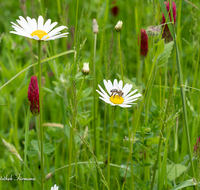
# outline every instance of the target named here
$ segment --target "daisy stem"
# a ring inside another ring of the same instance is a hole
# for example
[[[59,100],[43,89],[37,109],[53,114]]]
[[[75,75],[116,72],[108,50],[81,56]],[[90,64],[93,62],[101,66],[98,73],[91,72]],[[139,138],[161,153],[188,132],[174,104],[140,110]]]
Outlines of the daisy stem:
[[[110,149],[111,143],[112,131],[114,119],[116,110],[116,107],[112,108],[114,109],[113,113],[113,117],[112,117],[110,129],[109,136],[108,152],[107,162],[108,160],[107,164],[108,163],[107,177],[108,181],[107,179],[108,183],[109,190],[110,188],[110,158],[111,160],[110,155]]]
[[[121,47],[120,42],[120,32],[118,32],[118,40],[119,54],[120,60],[121,72],[123,84],[124,84],[123,70],[122,61]]]
[[[38,41],[38,64],[39,80],[39,104],[40,112],[39,117],[40,121],[39,126],[40,124],[40,133],[41,149],[41,190],[43,190],[43,185],[44,173],[43,156],[43,134],[42,117],[42,91],[41,80],[42,74],[41,57],[41,41]]]
[[[118,32],[118,42],[119,52],[120,60],[121,72],[123,84],[124,84],[123,70],[122,59],[121,49],[120,38],[120,32]],[[128,113],[127,108],[125,108],[126,116],[127,126],[128,132],[129,142],[131,142],[130,139],[131,139],[130,136],[129,124],[128,119]],[[123,187],[125,183],[124,184],[125,181],[128,167],[126,169],[126,173],[124,178]],[[131,164],[131,167],[133,170],[132,166]]]
[[[96,90],[95,92],[96,86],[96,74],[95,65],[96,49],[97,35],[98,34],[94,33],[94,48],[93,63],[93,110],[94,108],[93,113],[94,111],[93,116],[94,114],[93,121],[94,137],[94,145],[95,149],[94,153],[98,160],[99,156],[98,155],[98,150],[96,140],[96,133],[97,135],[96,126],[96,119],[97,121],[96,114],[96,103],[95,99],[97,98],[95,98]],[[97,175],[98,187],[100,184],[100,177],[98,172],[98,168],[97,171]]]

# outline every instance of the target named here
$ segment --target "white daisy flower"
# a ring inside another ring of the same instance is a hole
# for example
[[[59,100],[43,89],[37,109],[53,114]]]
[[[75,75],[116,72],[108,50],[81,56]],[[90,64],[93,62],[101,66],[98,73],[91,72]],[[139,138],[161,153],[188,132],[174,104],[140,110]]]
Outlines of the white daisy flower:
[[[55,184],[52,188],[51,186],[51,190],[58,190],[58,186]]]
[[[104,81],[104,85],[108,93],[108,94],[106,93],[100,85],[98,85],[100,90],[96,90],[100,95],[102,97],[98,97],[107,103],[113,106],[115,106],[117,105],[124,108],[126,107],[130,107],[133,106],[129,104],[134,104],[133,102],[137,100],[141,95],[140,93],[133,95],[136,91],[137,93],[137,89],[129,93],[132,87],[132,84],[128,84],[127,82],[123,88],[123,83],[121,79],[119,82],[119,84],[116,78],[113,83],[109,80],[107,82],[104,78],[103,83]]]
[[[39,16],[38,19],[38,23],[33,17],[31,20],[31,18],[27,16],[26,18],[27,20],[21,16],[19,16],[19,19],[21,20],[17,20],[17,21],[19,25],[15,24],[16,23],[10,22],[14,25],[11,26],[13,27],[15,31],[10,31],[10,33],[16,34],[22,36],[23,36],[34,39],[40,41],[38,40],[46,41],[53,40],[64,37],[67,37],[68,32],[66,33],[60,33],[62,32],[59,32],[68,27],[64,26],[60,26],[54,29],[53,29],[57,24],[57,22],[53,22],[51,25],[51,19],[48,19],[44,24],[44,20],[42,16]]]

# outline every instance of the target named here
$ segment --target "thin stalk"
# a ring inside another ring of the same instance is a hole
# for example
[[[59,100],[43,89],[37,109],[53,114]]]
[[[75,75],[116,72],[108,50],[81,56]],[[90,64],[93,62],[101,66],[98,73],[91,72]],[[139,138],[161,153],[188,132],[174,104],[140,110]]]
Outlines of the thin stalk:
[[[106,137],[107,132],[106,128],[107,114],[107,104],[105,104],[104,113],[104,121],[103,136],[103,154],[104,152],[103,157],[104,162],[106,159],[106,145],[107,135]],[[104,166],[103,170],[104,176],[105,174],[105,168]],[[105,189],[104,185],[102,189],[104,190]]]
[[[76,13],[75,29],[74,38],[74,47],[76,47],[76,42],[77,28],[77,24],[78,20],[77,22],[78,18],[78,12],[79,0],[77,0]],[[76,54],[74,54],[74,58],[73,71],[73,78],[74,78],[76,70]]]
[[[111,122],[110,130],[109,134],[109,138],[108,151],[108,155],[107,159],[108,163],[107,161],[108,165],[107,176],[108,186],[110,190],[110,149],[111,143],[112,131],[114,119],[116,110],[116,107],[114,107],[113,114]]]
[[[70,133],[69,148],[69,159],[67,160],[69,160],[68,164],[69,162],[68,175],[68,183],[66,184],[68,184],[67,188],[68,186],[67,190],[70,190],[70,182],[71,168],[71,161],[72,149],[72,145],[73,131],[72,127],[70,127]]]
[[[97,34],[98,33],[94,33],[94,47],[93,62],[93,116],[94,114],[93,118],[93,122],[94,136],[94,146],[95,150],[94,153],[97,158],[98,159],[99,159],[97,143],[96,144],[96,140],[97,136],[96,138],[97,133],[96,126],[96,100],[95,102],[96,96],[96,73],[95,66],[96,50]],[[97,171],[97,177],[98,185],[100,185],[100,178],[98,170]]]
[[[188,148],[189,150],[189,154],[191,165],[193,175],[196,179],[196,176],[193,163],[192,158],[193,157],[192,154],[191,148],[190,135],[188,126],[187,117],[187,111],[185,99],[185,92],[183,88],[182,84],[184,84],[183,82],[181,66],[180,62],[179,53],[178,46],[177,48],[176,40],[174,40],[174,43],[176,51],[176,59],[178,71],[179,77],[179,81],[181,93],[181,97],[182,101],[183,111],[184,117],[185,127],[187,139]]]
[[[121,49],[120,40],[120,32],[118,32],[118,42],[119,54],[120,60],[121,72],[123,84],[124,84],[123,70],[122,59]]]
[[[85,75],[84,74],[83,80],[82,80],[80,88],[77,95],[77,100],[78,100],[80,95],[83,84],[85,79]]]
[[[27,176],[27,172],[26,165],[25,165],[27,162],[27,149],[28,145],[29,133],[29,115],[30,111],[28,108],[28,112],[26,116],[25,117],[25,143],[24,158],[24,169],[23,167],[24,171],[24,176]],[[24,183],[24,189],[27,189],[27,184],[25,180]]]
[[[40,133],[41,149],[41,190],[43,190],[43,185],[44,187],[43,181],[44,177],[44,173],[43,156],[43,133],[42,116],[42,89],[41,82],[42,74],[41,57],[41,41],[38,41],[38,63],[39,79],[39,102],[40,112],[39,117],[40,121],[39,126],[40,124]]]
[[[68,141],[70,141],[69,136],[67,136],[67,131],[70,131],[70,128],[67,124],[66,126],[67,120],[66,115],[65,103],[64,99],[67,98],[66,92],[64,92],[63,95],[63,97],[60,97],[60,101],[62,113],[62,118],[65,134],[66,132],[65,137],[66,137],[65,140],[66,150],[69,150],[69,146],[70,142]],[[62,152],[64,157],[66,157],[65,162],[68,163],[69,159],[69,151],[63,151]],[[66,175],[65,186],[66,188],[68,185],[68,175]],[[58,174],[57,176],[56,180],[58,178]],[[65,152],[65,154],[63,153]],[[59,160],[58,161],[59,163]]]

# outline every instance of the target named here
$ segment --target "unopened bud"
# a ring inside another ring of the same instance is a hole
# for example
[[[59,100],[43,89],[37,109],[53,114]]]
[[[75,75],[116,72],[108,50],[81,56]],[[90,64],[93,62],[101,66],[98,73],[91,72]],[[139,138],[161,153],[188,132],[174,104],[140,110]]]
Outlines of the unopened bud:
[[[123,22],[119,20],[116,25],[115,28],[116,31],[119,32],[121,31]]]
[[[158,36],[160,34],[161,30],[160,26],[149,26],[146,30],[147,35],[152,36]]]
[[[52,173],[48,173],[45,178],[46,178],[47,181],[52,178],[53,174]]]
[[[92,28],[93,26],[93,31],[96,35],[98,32],[98,27],[99,27],[97,23],[96,19],[93,19]]]
[[[90,71],[89,66],[89,62],[85,63],[84,64],[84,65],[82,69],[82,73],[85,75],[88,75]]]

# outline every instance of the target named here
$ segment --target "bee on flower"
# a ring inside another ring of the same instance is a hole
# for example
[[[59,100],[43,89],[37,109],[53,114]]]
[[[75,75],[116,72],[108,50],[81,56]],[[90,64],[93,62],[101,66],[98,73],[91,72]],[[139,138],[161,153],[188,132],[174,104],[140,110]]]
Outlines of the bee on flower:
[[[143,96],[139,93],[135,94],[137,91],[137,89],[133,90],[135,91],[130,92],[132,88],[132,84],[130,84],[126,83],[123,88],[123,83],[121,79],[118,83],[117,79],[114,80],[113,85],[112,83],[109,79],[107,82],[104,78],[103,83],[104,81],[104,85],[107,91],[107,94],[104,89],[99,85],[98,86],[100,90],[96,90],[100,95],[100,97],[99,98],[103,100],[105,102],[113,106],[115,106],[117,105],[124,108],[132,106],[133,102],[137,101],[140,96]],[[133,95],[134,94],[136,95]]]

